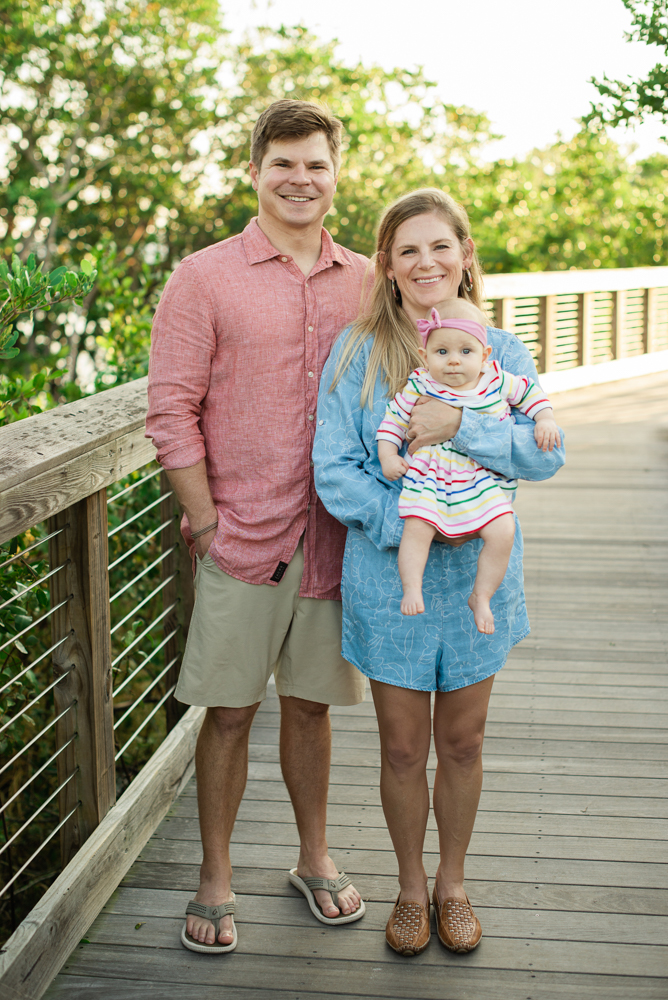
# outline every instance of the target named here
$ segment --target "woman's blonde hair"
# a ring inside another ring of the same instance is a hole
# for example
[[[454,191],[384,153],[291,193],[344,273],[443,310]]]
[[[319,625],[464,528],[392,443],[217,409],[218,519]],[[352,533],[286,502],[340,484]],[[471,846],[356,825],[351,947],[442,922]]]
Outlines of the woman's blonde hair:
[[[402,196],[385,210],[379,222],[376,253],[372,259],[375,270],[374,284],[359,316],[352,326],[337,366],[330,391],[334,388],[367,338],[373,335],[373,343],[361,393],[361,407],[372,401],[373,391],[379,370],[388,388],[388,395],[393,396],[404,386],[411,371],[422,364],[418,351],[419,343],[416,327],[403,310],[399,299],[395,298],[386,270],[398,228],[404,221],[419,215],[435,213],[443,217],[453,230],[465,254],[469,252],[470,225],[465,209],[446,193],[434,188],[427,188]],[[481,268],[475,250],[469,269],[473,288],[467,292],[463,275],[457,294],[484,311],[484,294]]]

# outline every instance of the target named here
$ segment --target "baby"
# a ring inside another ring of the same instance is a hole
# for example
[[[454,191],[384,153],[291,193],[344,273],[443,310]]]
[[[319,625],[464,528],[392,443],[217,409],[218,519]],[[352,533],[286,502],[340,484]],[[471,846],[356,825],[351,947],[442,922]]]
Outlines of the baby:
[[[378,452],[383,474],[389,481],[405,477],[399,501],[399,515],[406,520],[397,558],[403,589],[402,614],[413,615],[424,612],[422,581],[432,539],[439,533],[447,538],[465,539],[475,533],[483,539],[473,590],[468,602],[480,633],[493,634],[494,620],[489,602],[505,576],[513,544],[515,526],[511,503],[518,483],[482,466],[456,448],[452,440],[418,449],[412,456],[399,456],[414,404],[422,395],[433,396],[457,407],[467,407],[508,420],[513,405],[535,421],[534,437],[544,451],[562,443],[550,404],[534,381],[503,371],[495,361],[487,361],[492,350],[487,344],[485,316],[473,305],[462,299],[447,299],[417,324],[424,346],[418,350],[426,367],[413,370],[404,389],[390,402],[377,434]]]

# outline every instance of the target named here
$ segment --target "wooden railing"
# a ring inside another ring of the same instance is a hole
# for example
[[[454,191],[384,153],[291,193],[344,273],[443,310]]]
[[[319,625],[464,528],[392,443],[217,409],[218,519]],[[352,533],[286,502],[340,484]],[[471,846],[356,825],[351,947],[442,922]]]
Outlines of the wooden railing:
[[[530,349],[540,373],[557,371],[668,350],[668,267],[521,273],[486,276],[485,283],[490,319],[497,327],[516,333]]]
[[[1,996],[39,997],[112,892],[192,772],[195,741],[204,710],[191,708],[182,718],[172,695],[193,601],[190,559],[178,532],[178,511],[165,477],[155,465],[153,445],[145,438],[146,378],[140,380],[0,429],[0,544],[11,539],[14,549],[3,566],[25,565],[37,578],[25,586],[32,593],[44,592],[38,617],[16,615],[17,633],[0,640],[0,652],[19,643],[23,659],[12,676],[0,675],[0,695],[18,679],[32,676],[33,692],[8,719],[8,733],[37,701],[43,704],[53,695],[52,716],[42,733],[27,732],[15,756],[22,758],[44,738],[54,739],[45,763],[28,778],[34,789],[53,770],[43,801],[59,803],[49,839],[59,836],[63,871],[11,937],[0,955]],[[495,325],[518,333],[545,372],[668,350],[668,267],[623,270],[500,275],[486,277],[490,316]],[[137,646],[137,636],[118,646],[121,626],[132,618],[132,608],[114,622],[118,597],[144,585],[155,579],[137,606],[150,609],[151,621],[141,624],[140,639],[160,624],[163,636],[146,659],[119,676],[119,665]],[[133,739],[158,712],[165,716],[166,739],[116,802],[116,788],[128,782],[118,770]],[[148,566],[110,594],[109,574],[151,540],[160,549]],[[118,506],[149,480],[161,485],[155,497],[139,511],[120,516]],[[25,637],[36,628],[42,628],[39,656],[33,658]],[[129,538],[150,510],[157,514],[157,526]],[[11,610],[27,591],[16,585],[0,607]],[[153,668],[142,691],[132,685],[150,659]],[[121,729],[138,706],[143,711],[138,727]],[[22,785],[9,802],[0,802],[0,815],[24,790]],[[119,691],[132,694],[127,704],[113,697]],[[32,666],[39,660],[46,672],[37,676]],[[109,530],[108,510],[119,523]],[[18,837],[6,826],[6,840]]]
[[[0,894],[17,910],[36,873],[44,875],[40,861],[59,844],[62,873],[13,934],[0,955],[0,996],[39,997],[147,840],[192,771],[195,740],[203,711],[193,708],[179,721],[184,709],[172,698],[193,601],[191,563],[178,529],[179,512],[165,475],[155,463],[154,447],[144,436],[147,379],[143,379],[0,429],[0,544],[12,540],[8,559],[0,560],[3,661],[0,665],[0,735],[5,738],[0,774],[7,792],[0,806],[5,835],[0,846]],[[133,773],[145,760],[131,760],[140,734],[151,749],[167,738],[132,782]]]

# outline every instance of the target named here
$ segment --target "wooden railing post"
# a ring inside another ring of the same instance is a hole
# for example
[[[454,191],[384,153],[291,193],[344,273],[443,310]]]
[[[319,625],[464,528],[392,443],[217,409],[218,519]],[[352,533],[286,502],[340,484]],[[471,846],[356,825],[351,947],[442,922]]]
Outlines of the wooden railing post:
[[[624,344],[625,328],[626,299],[627,295],[626,290],[616,290],[613,294],[612,327],[612,347],[614,359],[619,359],[625,357],[625,346]]]
[[[164,633],[169,634],[179,625],[178,631],[165,645],[165,663],[179,657],[166,676],[165,685],[167,690],[178,681],[181,663],[187,637],[194,600],[192,565],[191,558],[180,531],[181,511],[175,497],[172,493],[160,505],[161,521],[170,520],[170,524],[162,531],[162,552],[169,551],[177,541],[179,547],[170,553],[161,564],[162,580],[172,577],[163,589],[163,607],[168,607],[177,600],[176,608],[164,619]],[[177,701],[173,695],[166,701],[166,714],[167,732],[171,731],[186,711],[188,706]],[[161,494],[168,494],[171,489],[166,473],[162,470],[160,477]]]
[[[76,783],[72,781],[61,794],[61,818],[71,810],[78,796],[79,810],[61,831],[61,850],[64,864],[68,861],[98,825],[115,802],[115,776],[109,595],[106,488],[57,513],[49,522],[50,530],[66,529],[50,541],[50,560],[54,567],[66,563],[65,570],[52,577],[51,600],[52,606],[68,601],[52,615],[52,634],[55,643],[69,632],[68,641],[55,650],[52,658],[54,675],[68,675],[54,690],[57,714],[74,700],[77,706],[56,726],[56,745],[58,750],[76,731],[77,739],[58,759],[59,776],[66,777],[76,765],[79,773]]]
[[[556,312],[557,298],[554,294],[540,297],[539,302],[539,348],[540,362],[539,369],[542,374],[551,370],[555,354],[556,342]]]
[[[647,352],[652,352],[657,350],[657,341],[659,333],[659,327],[657,315],[657,305],[660,289],[656,288],[650,288],[646,290],[646,308]]]
[[[588,365],[593,363],[593,331],[594,293],[590,292],[578,294],[578,365]]]

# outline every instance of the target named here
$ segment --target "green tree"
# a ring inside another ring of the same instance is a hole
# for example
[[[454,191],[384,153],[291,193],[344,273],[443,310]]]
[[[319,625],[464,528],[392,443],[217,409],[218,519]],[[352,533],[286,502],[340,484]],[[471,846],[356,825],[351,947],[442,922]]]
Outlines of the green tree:
[[[592,79],[603,100],[592,105],[592,109],[585,119],[587,123],[616,126],[621,124],[632,125],[652,117],[658,117],[664,124],[668,124],[668,60],[656,63],[643,79],[633,80],[630,76],[623,80],[613,80],[604,75],[602,80]],[[621,0],[632,15],[632,29],[626,36],[627,40],[635,40],[660,47],[668,57],[668,0]]]

